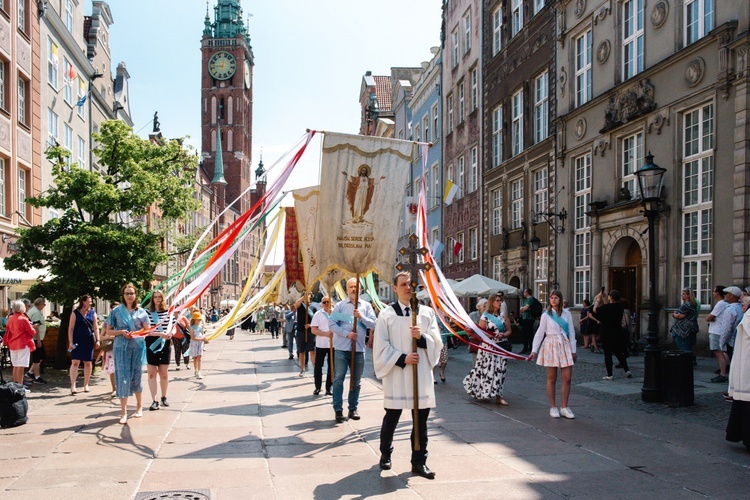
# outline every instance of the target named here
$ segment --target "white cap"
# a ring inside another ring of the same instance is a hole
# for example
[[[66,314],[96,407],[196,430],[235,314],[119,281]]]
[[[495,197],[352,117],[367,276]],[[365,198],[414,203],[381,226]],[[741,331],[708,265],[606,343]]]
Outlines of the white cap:
[[[733,286],[729,286],[731,287],[726,287],[722,290],[726,293],[729,293],[733,295],[738,298],[741,297],[741,293],[742,293],[739,287]]]

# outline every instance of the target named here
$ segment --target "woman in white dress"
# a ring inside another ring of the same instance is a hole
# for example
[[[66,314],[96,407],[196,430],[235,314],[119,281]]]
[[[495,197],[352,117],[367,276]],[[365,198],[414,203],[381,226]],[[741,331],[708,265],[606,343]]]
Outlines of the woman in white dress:
[[[507,358],[480,349],[474,368],[465,378],[463,382],[464,387],[468,394],[481,401],[486,402],[494,397],[497,404],[507,406],[508,402],[503,398],[503,389],[507,366]],[[511,334],[511,327],[507,318],[500,310],[502,300],[494,293],[489,297],[486,310],[481,316],[478,324],[497,345],[505,339],[509,338]]]
[[[547,375],[547,382],[546,386],[550,407],[550,416],[554,418],[564,417],[570,419],[575,418],[573,412],[567,407],[571,388],[572,370],[576,357],[576,340],[572,316],[569,310],[563,308],[563,297],[560,291],[554,290],[549,297],[549,307],[541,317],[539,327],[533,340],[532,351],[528,358],[530,362],[536,358],[538,365],[546,367]],[[559,410],[556,403],[556,383],[559,368],[562,378],[561,388],[562,398],[562,406]]]

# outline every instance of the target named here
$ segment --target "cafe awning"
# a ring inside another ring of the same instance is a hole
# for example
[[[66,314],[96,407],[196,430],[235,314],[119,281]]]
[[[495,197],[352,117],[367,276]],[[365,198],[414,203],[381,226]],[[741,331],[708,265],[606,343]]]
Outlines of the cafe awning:
[[[0,259],[0,286],[11,286],[16,285],[25,286],[29,286],[37,282],[39,278],[43,277],[47,273],[47,269],[32,269],[26,272],[6,269],[4,263],[4,259]]]

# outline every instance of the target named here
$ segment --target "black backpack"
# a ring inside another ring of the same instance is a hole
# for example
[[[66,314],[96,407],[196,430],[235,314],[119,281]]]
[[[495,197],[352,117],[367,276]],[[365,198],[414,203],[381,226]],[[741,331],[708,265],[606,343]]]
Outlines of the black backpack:
[[[538,299],[534,298],[533,297],[533,301],[530,307],[530,311],[534,318],[540,318],[543,312],[543,307],[541,303]]]
[[[2,374],[0,371],[0,427],[5,428],[20,426],[28,422],[27,414],[28,410],[28,403],[26,397],[24,385],[13,382],[7,382],[2,378]]]

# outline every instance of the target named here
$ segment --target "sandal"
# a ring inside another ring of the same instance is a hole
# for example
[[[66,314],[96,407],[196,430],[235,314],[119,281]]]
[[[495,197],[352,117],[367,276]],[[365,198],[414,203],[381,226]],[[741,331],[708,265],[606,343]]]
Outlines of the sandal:
[[[133,418],[141,418],[142,416],[142,408],[138,408],[136,412],[133,414]]]
[[[127,422],[127,414],[125,414],[120,416],[119,423],[121,425],[125,425]]]
[[[498,404],[502,406],[509,406],[509,403],[501,397],[502,398],[496,399],[496,404]]]
[[[77,390],[75,389],[71,389],[71,395],[75,395],[77,394]]]
[[[593,352],[597,354],[601,354],[601,351],[598,349],[594,349]]]

